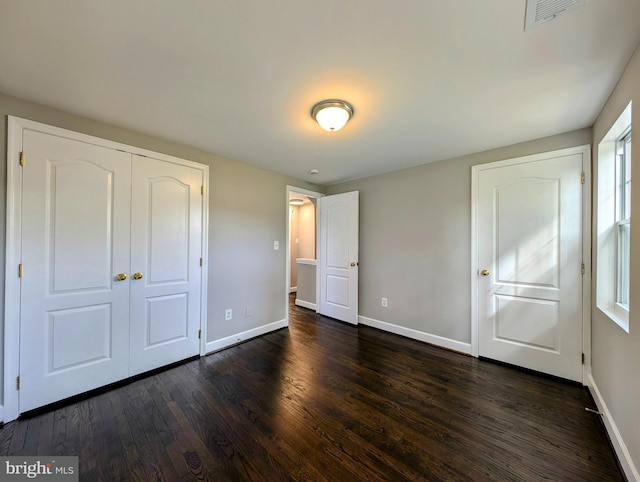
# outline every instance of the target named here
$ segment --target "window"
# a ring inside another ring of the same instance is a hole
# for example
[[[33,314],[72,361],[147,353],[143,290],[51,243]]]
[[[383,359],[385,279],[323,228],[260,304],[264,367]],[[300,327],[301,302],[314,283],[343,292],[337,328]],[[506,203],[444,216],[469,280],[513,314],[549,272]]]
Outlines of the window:
[[[617,253],[616,268],[617,272],[616,289],[616,302],[624,309],[629,310],[629,292],[630,238],[631,192],[631,135],[628,131],[622,138],[618,139],[616,147],[617,166],[616,179],[617,188],[616,211]]]
[[[629,331],[629,284],[630,262],[631,170],[631,104],[630,102],[598,145],[597,178],[596,187],[597,203],[594,207],[597,211],[596,282],[596,306],[600,310],[625,331]]]

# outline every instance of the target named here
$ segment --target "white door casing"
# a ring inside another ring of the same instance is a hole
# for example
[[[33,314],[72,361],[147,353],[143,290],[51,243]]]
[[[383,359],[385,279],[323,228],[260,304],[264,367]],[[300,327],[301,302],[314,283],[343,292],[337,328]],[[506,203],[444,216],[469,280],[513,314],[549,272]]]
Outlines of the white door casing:
[[[476,167],[474,174],[474,209],[475,231],[474,287],[476,291],[477,343],[473,348],[475,354],[576,381],[583,381],[582,355],[584,351],[583,328],[584,319],[583,278],[581,266],[585,259],[583,230],[585,203],[581,173],[588,169],[588,149],[577,148]]]
[[[10,421],[26,410],[83,392],[205,351],[206,328],[208,194],[208,167],[203,165],[27,120],[9,116],[7,167],[7,233],[5,285],[4,393],[3,420]],[[143,329],[151,328],[152,349],[147,348],[133,365],[130,353],[137,353],[132,341],[140,329],[133,328],[132,315],[141,311],[137,297],[141,294],[151,299],[175,300],[152,313]],[[141,280],[132,280],[134,259],[138,266],[144,260],[144,269],[164,277],[164,290],[148,290],[132,281],[149,281],[146,272]],[[151,249],[138,243],[133,252],[132,220],[136,228],[136,240],[139,228],[157,240]],[[132,168],[138,181],[152,170],[154,188],[131,188]],[[186,282],[168,271],[188,258]],[[187,342],[177,339],[174,318],[185,326]],[[138,196],[143,189],[147,198],[132,205],[132,192]],[[166,261],[167,250],[182,248],[182,253]],[[145,212],[155,214],[152,222],[142,221]],[[184,304],[189,315],[175,315]],[[118,274],[127,276],[118,282]]]
[[[198,332],[200,328],[200,259],[202,251],[202,198],[200,187],[203,183],[202,170],[134,155],[132,167],[131,252],[131,376],[199,354]]]
[[[352,324],[358,324],[358,276],[359,272],[358,261],[359,237],[359,193],[355,191],[336,195],[322,197],[318,201],[318,208],[320,220],[318,243],[319,254],[318,259],[320,275],[318,313]]]

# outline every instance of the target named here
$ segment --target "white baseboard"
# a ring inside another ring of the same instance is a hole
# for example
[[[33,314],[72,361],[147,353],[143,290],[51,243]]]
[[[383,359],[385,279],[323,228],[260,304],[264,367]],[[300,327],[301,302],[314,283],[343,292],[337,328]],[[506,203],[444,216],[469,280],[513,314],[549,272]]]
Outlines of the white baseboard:
[[[610,439],[625,475],[629,482],[640,482],[640,474],[633,461],[630,453],[604,400],[593,378],[592,374],[588,375],[588,387],[595,401],[599,411],[603,413],[603,420]]]
[[[386,322],[381,321],[362,316],[359,316],[359,323],[413,339],[429,343],[438,346],[466,354],[471,354],[471,344],[415,330]]]
[[[226,348],[245,341],[285,327],[287,326],[287,321],[284,319],[271,323],[226,337],[206,343],[206,354]]]
[[[295,305],[310,309],[315,311],[316,309],[316,305],[317,304],[306,301],[298,299],[295,300]]]

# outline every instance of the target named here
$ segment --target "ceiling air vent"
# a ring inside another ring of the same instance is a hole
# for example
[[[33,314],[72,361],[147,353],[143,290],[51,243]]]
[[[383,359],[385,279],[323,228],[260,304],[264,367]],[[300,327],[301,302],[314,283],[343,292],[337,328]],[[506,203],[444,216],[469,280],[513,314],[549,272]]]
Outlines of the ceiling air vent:
[[[586,4],[588,0],[527,0],[525,24],[525,31],[530,30],[568,11]]]

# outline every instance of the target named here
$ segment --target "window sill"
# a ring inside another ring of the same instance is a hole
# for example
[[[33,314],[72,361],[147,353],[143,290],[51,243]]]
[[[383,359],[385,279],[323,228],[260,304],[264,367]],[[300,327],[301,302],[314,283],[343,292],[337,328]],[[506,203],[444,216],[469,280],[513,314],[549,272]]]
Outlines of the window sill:
[[[627,333],[629,333],[629,311],[616,303],[615,305],[611,306],[604,306],[598,305],[597,308],[605,315],[623,330]]]

